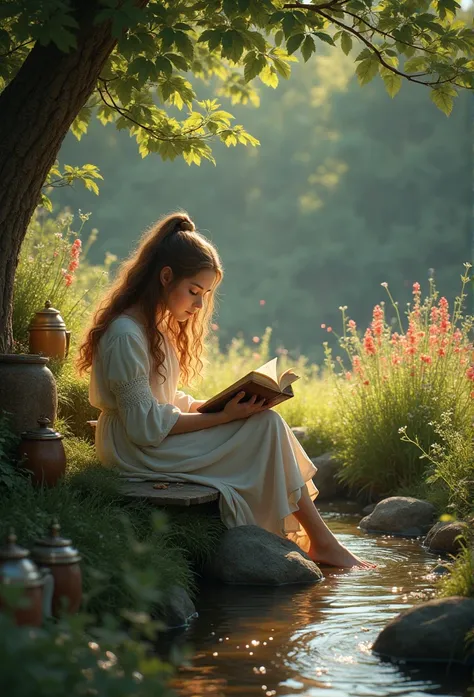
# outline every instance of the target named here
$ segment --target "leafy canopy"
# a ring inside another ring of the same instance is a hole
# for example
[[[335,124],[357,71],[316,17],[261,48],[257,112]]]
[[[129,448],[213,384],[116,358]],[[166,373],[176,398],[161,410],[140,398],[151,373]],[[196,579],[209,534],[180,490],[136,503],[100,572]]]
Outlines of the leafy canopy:
[[[212,82],[216,95],[230,98],[232,104],[258,103],[258,83],[276,88],[280,78],[289,79],[296,51],[307,61],[325,44],[342,49],[343,53],[353,55],[359,82],[363,86],[379,74],[392,98],[399,91],[403,79],[429,87],[432,101],[447,114],[451,112],[454,99],[461,88],[471,89],[474,84],[474,33],[460,17],[460,4],[454,0],[380,0],[330,0],[319,2],[285,2],[277,0],[98,0],[87,4],[90,12],[95,7],[91,27],[107,22],[117,42],[102,71],[94,91],[76,117],[71,129],[79,140],[84,134],[93,115],[105,124],[113,121],[118,129],[127,129],[136,140],[142,157],[155,151],[166,161],[182,156],[188,164],[200,164],[202,158],[213,161],[210,142],[218,138],[228,146],[240,144],[256,146],[258,142],[240,125],[233,125],[233,116],[220,108],[217,99],[198,99],[197,81]],[[4,0],[0,6],[0,90],[13,79],[36,42],[43,46],[54,45],[62,52],[76,51],[78,30],[84,31],[84,0]],[[90,188],[95,189],[94,174],[89,170],[86,179]],[[63,180],[82,178],[76,173],[66,172]]]

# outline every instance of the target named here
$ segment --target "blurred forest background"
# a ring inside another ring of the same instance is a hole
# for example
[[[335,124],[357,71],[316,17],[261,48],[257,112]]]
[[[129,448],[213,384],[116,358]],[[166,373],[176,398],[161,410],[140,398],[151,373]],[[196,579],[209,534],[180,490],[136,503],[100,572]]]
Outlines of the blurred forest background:
[[[205,162],[199,167],[189,167],[182,161],[164,162],[153,154],[142,160],[128,134],[94,122],[80,144],[69,134],[60,154],[60,161],[75,165],[96,163],[104,177],[98,198],[81,188],[58,190],[53,198],[56,208],[70,207],[71,211],[93,212],[88,224],[100,233],[89,254],[92,262],[101,263],[107,251],[125,258],[147,226],[163,214],[181,207],[189,212],[203,233],[217,244],[227,273],[221,287],[217,321],[222,349],[235,335],[261,336],[266,326],[272,326],[272,350],[283,346],[296,356],[301,352],[318,361],[322,358],[321,344],[328,336],[321,323],[341,330],[339,306],[348,305],[348,313],[360,326],[369,323],[373,305],[387,297],[380,283],[386,281],[403,311],[414,281],[421,282],[423,295],[428,292],[427,279],[432,268],[438,289],[452,301],[459,289],[463,262],[471,260],[472,214],[472,156],[474,96],[462,93],[449,119],[432,104],[424,87],[406,83],[393,101],[378,78],[362,89],[354,79],[352,59],[335,50],[308,62],[294,65],[291,79],[274,90],[262,86],[259,107],[233,105],[231,111],[262,144],[259,148],[228,148],[215,146],[216,167]],[[200,98],[213,97],[212,86],[202,86]],[[222,109],[230,107],[222,98]]]

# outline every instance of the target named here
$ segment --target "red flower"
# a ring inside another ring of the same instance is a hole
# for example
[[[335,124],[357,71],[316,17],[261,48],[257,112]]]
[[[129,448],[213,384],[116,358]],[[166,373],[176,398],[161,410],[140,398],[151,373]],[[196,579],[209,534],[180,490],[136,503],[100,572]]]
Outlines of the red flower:
[[[367,355],[376,355],[376,349],[371,329],[367,329],[364,336],[364,349]]]
[[[69,273],[65,273],[64,276],[65,281],[65,285],[68,287],[72,284],[73,280],[73,278],[71,274]]]

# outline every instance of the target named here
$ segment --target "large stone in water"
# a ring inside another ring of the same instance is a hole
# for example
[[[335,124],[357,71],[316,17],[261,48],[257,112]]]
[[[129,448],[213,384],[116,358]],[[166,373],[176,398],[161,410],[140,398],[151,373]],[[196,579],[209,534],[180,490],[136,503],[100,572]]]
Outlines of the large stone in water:
[[[474,599],[456,596],[448,598],[436,599],[415,606],[397,616],[380,633],[373,645],[373,651],[382,656],[397,660],[412,661],[440,661],[472,664],[474,660],[474,644],[468,641],[468,635],[474,628]]]
[[[451,554],[457,554],[463,547],[462,538],[465,545],[471,534],[470,528],[466,523],[461,521],[451,522],[443,522],[439,521],[429,531],[423,543],[430,551]]]
[[[363,518],[360,523],[360,528],[365,531],[398,534],[403,536],[414,537],[426,534],[432,525],[435,515],[435,507],[429,502],[410,497],[395,496],[384,499],[378,503],[371,514]]]
[[[322,580],[323,576],[318,566],[295,543],[254,525],[245,525],[226,530],[222,536],[214,556],[205,573],[227,584],[244,585],[264,585],[277,586],[287,584],[313,584]]]

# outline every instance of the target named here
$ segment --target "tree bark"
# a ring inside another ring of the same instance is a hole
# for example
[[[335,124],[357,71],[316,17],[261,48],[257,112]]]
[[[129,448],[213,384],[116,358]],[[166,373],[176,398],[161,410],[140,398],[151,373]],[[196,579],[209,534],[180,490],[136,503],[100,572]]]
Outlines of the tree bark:
[[[0,96],[0,353],[10,352],[13,344],[12,321],[13,284],[20,248],[30,220],[39,200],[41,189],[73,120],[94,90],[103,65],[114,48],[116,40],[112,35],[109,21],[96,26],[92,22],[97,10],[96,0],[77,0],[77,48],[65,54],[52,44],[47,46],[35,45],[15,77]],[[148,0],[137,0],[137,6],[145,6]]]

